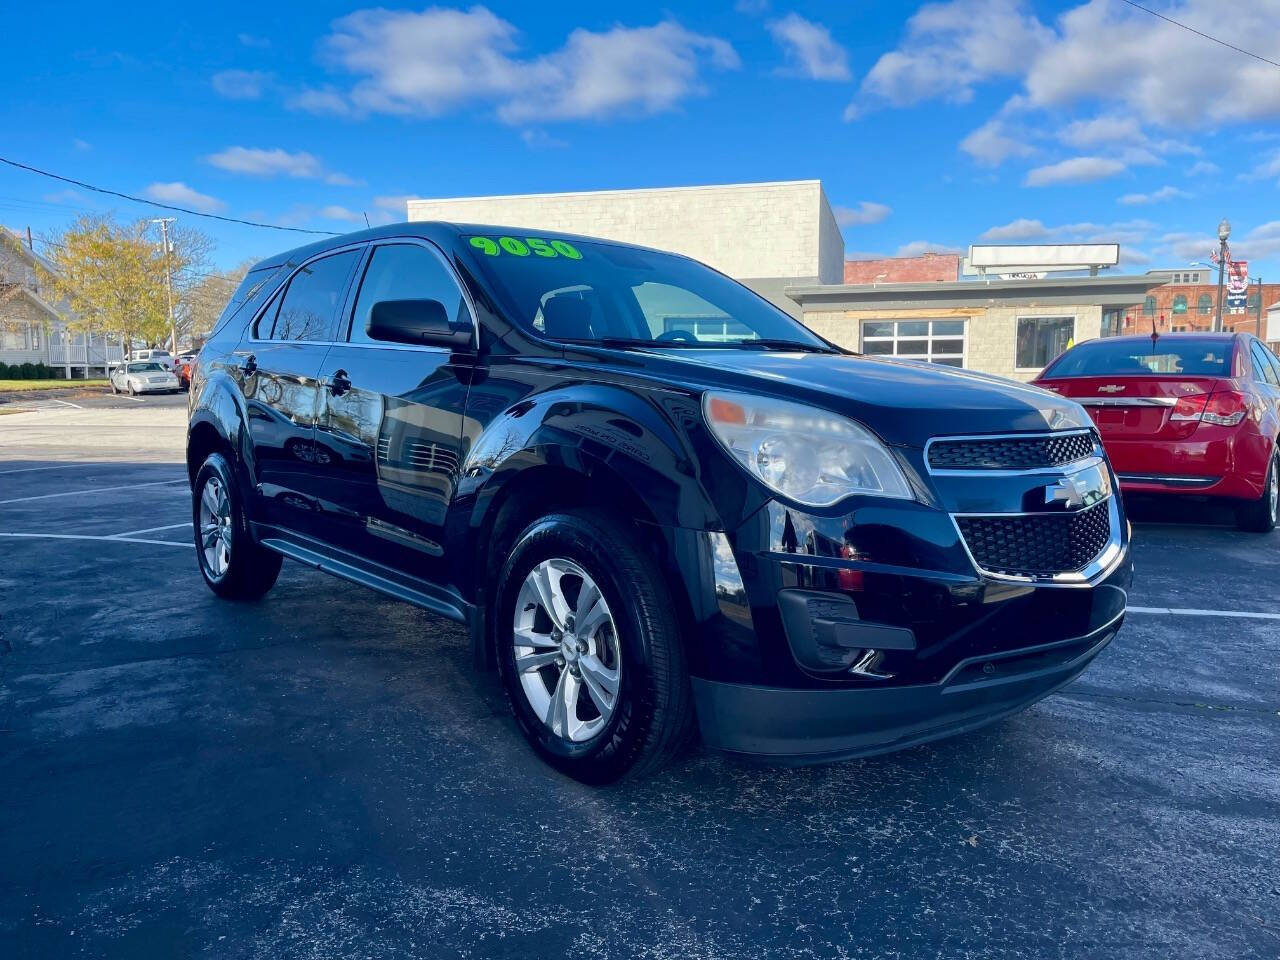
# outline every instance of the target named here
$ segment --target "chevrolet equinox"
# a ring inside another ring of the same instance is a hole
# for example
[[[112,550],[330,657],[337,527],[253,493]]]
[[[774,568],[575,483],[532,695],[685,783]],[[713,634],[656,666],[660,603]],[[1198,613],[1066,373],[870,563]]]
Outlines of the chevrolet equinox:
[[[1129,531],[1110,465],[1089,418],[1075,401],[1029,386],[959,369],[894,358],[860,356],[834,346],[749,289],[688,257],[549,231],[416,222],[377,228],[286,252],[255,265],[233,296],[193,369],[187,454],[199,570],[216,595],[242,601],[266,594],[287,557],[468,625],[477,666],[497,669],[519,729],[542,759],[572,777],[597,784],[654,770],[698,735],[715,749],[791,762],[823,761],[890,751],[974,728],[1027,707],[1076,677],[1117,634],[1130,581]]]

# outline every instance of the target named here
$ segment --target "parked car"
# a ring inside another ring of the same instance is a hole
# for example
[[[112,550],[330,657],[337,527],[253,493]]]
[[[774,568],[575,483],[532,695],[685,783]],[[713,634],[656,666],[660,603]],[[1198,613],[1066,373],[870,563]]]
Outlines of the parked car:
[[[174,359],[168,351],[163,349],[145,349],[133,351],[133,359],[140,361],[151,361],[159,363],[168,370],[172,371],[175,365]]]
[[[1256,337],[1241,333],[1193,333],[1109,338],[1079,343],[1047,367],[1035,383],[1085,405],[1096,424],[1124,491],[1176,496],[1223,497],[1235,504],[1240,528],[1264,533],[1276,528],[1280,491],[1280,362]]]
[[[893,750],[974,728],[1024,708],[1081,673],[1121,626],[1130,574],[1128,526],[1107,459],[1085,411],[1072,400],[972,372],[845,353],[736,281],[683,256],[567,235],[420,222],[355,233],[269,258],[250,270],[200,354],[193,377],[187,452],[199,572],[220,597],[261,598],[273,585],[286,556],[469,625],[477,664],[497,667],[520,731],[545,761],[581,781],[602,782],[655,769],[699,732],[712,748],[807,763]]]
[[[113,393],[125,392],[130,395],[152,392],[173,392],[180,389],[178,378],[170,371],[157,361],[132,361],[117,365],[111,373],[110,382]]]

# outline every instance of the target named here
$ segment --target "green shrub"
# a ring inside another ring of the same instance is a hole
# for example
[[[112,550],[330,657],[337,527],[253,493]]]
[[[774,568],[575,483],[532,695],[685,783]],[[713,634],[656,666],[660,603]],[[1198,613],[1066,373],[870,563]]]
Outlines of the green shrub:
[[[20,379],[30,380],[35,378],[35,365],[29,362],[25,362],[20,365]]]
[[[0,379],[10,379],[10,369],[8,365],[0,361]]]

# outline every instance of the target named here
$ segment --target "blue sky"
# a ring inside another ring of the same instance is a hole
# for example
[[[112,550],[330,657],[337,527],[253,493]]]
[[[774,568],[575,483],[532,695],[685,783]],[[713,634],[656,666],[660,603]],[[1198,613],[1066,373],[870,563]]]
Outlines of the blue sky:
[[[0,155],[95,184],[243,218],[334,232],[404,217],[404,198],[821,178],[842,220],[848,255],[962,248],[973,242],[1119,241],[1127,272],[1205,259],[1221,216],[1233,222],[1233,251],[1266,277],[1280,277],[1280,69],[1236,53],[1115,0],[1049,3],[967,0],[932,3],[726,3],[575,3],[377,8],[353,3],[22,5],[5,14],[9,45]],[[57,230],[82,209],[112,210],[127,218],[157,214],[0,166],[0,223],[39,234]],[[1280,0],[1146,0],[1161,13],[1280,61]],[[305,242],[302,235],[182,218],[215,236],[221,266]]]

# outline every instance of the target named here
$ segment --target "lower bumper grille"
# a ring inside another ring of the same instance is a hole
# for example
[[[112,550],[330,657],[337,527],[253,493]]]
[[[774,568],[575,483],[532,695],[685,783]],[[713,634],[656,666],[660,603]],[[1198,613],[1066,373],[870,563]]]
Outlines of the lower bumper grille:
[[[1104,500],[1085,509],[1073,512],[999,516],[956,516],[956,522],[970,552],[979,567],[988,572],[1010,576],[1047,577],[1081,570],[1100,555],[1111,539],[1110,500]]]

